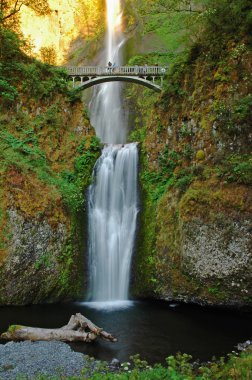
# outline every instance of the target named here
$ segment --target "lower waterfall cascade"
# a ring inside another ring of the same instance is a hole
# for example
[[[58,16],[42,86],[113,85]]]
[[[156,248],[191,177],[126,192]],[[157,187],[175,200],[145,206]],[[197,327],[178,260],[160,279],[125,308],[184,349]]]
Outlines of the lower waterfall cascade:
[[[138,208],[137,205],[137,178],[138,160],[137,143],[122,145],[109,145],[104,148],[101,158],[98,161],[94,170],[96,178],[95,183],[90,187],[89,194],[89,246],[91,278],[91,289],[92,299],[96,301],[104,301],[127,300],[130,274],[130,266],[133,248]]]

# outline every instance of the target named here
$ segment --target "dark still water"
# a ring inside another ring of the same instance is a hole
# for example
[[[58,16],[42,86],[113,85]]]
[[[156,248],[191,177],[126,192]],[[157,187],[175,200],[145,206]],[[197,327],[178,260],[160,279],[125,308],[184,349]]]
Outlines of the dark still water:
[[[214,356],[221,356],[233,350],[235,345],[252,337],[252,331],[251,314],[243,314],[225,310],[214,310],[193,306],[183,305],[172,307],[166,302],[135,302],[131,306],[118,309],[93,309],[84,304],[63,304],[20,307],[8,307],[0,308],[0,332],[6,331],[9,324],[20,324],[32,326],[56,328],[66,324],[72,314],[80,312],[106,331],[111,333],[118,338],[118,343],[113,343],[98,341],[91,344],[84,343],[70,344],[73,349],[103,360],[110,360],[115,357],[122,361],[127,361],[130,355],[139,353],[143,359],[147,360],[151,363],[164,361],[166,357],[179,351],[191,354],[196,359],[207,360]]]

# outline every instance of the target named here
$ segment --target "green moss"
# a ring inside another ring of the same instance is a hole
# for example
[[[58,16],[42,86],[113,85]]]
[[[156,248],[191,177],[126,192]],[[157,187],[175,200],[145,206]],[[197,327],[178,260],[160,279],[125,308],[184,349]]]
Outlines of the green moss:
[[[1,199],[0,216],[0,262],[5,264],[9,246],[8,215],[7,210],[15,209],[25,222],[29,220],[31,224],[48,223],[55,234],[52,238],[67,239],[60,256],[58,250],[45,252],[36,262],[31,262],[29,268],[22,274],[18,271],[11,274],[11,280],[16,282],[15,290],[10,294],[7,290],[7,273],[3,264],[1,271],[0,299],[2,304],[20,304],[57,301],[67,299],[76,299],[83,293],[84,261],[84,234],[80,219],[84,220],[85,192],[92,179],[92,171],[101,149],[99,140],[95,137],[86,112],[81,101],[69,95],[67,75],[65,71],[42,63],[26,56],[20,48],[21,42],[15,34],[0,27],[1,46],[0,69],[0,89],[9,93],[8,99],[0,97],[0,195]],[[36,287],[29,289],[30,281],[26,281],[27,277],[36,279]],[[13,86],[18,91],[14,93]],[[64,243],[60,240],[59,246]],[[27,286],[21,284],[26,282]]]
[[[155,252],[156,230],[156,213],[155,204],[148,198],[148,194],[144,191],[142,193],[141,206],[140,221],[140,231],[138,231],[137,242],[136,256],[134,261],[134,265],[135,279],[133,287],[132,292],[134,296],[150,296],[154,294],[155,289],[157,285],[156,280]]]
[[[234,154],[226,157],[218,166],[217,171],[217,175],[221,178],[225,180],[230,183],[234,183],[235,182],[239,184],[252,185],[252,160],[250,155],[242,155]]]
[[[24,326],[18,325],[10,325],[8,329],[8,332],[12,334],[16,332],[18,330],[22,328]]]
[[[200,151],[197,151],[196,155],[196,159],[197,161],[201,161],[205,159],[205,152],[202,150],[198,150]]]
[[[42,255],[34,264],[35,269],[38,270],[43,266],[47,268],[53,267],[52,266],[53,264],[52,259],[53,255],[52,252],[47,252],[47,253]]]

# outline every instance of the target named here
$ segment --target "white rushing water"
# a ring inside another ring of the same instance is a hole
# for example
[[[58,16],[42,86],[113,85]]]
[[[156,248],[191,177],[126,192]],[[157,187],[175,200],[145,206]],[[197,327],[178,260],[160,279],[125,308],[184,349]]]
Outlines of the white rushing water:
[[[137,148],[136,144],[128,144],[123,147],[119,145],[110,145],[104,148],[102,155],[96,165],[96,183],[90,188],[89,205],[89,228],[90,248],[91,272],[92,276],[91,281],[91,287],[94,300],[100,301],[125,300],[128,298],[128,292],[131,257],[133,248],[137,214]]]
[[[124,144],[127,137],[127,119],[122,102],[122,86],[118,83],[109,83],[98,86],[94,91],[90,107],[91,115],[91,121],[101,141],[108,144],[104,147],[102,155],[96,164],[94,171],[94,184],[90,186],[89,193],[89,249],[90,271],[90,297],[92,301],[104,302],[122,301],[128,299],[128,294],[130,275],[130,266],[134,243],[137,215],[137,177],[138,157],[137,144]],[[124,41],[121,29],[122,20],[120,0],[107,0],[108,27],[105,57],[108,61],[121,65],[121,51]]]
[[[106,83],[95,87],[90,105],[91,124],[95,127],[98,138],[99,136],[102,142],[113,144],[120,144],[125,143],[127,136],[127,112],[124,108],[122,102],[122,91],[123,85],[119,82],[115,82],[113,83]],[[100,62],[101,66],[106,66],[110,62],[118,66],[122,64],[122,50],[125,40],[121,30],[122,17],[120,0],[107,0],[107,20],[108,30],[106,38],[106,47]]]

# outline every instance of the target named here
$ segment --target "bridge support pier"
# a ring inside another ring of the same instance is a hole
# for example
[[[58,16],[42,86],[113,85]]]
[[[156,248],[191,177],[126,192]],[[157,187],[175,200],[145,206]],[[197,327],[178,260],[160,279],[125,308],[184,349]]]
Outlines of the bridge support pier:
[[[75,87],[75,77],[72,77],[73,87],[74,89]]]

